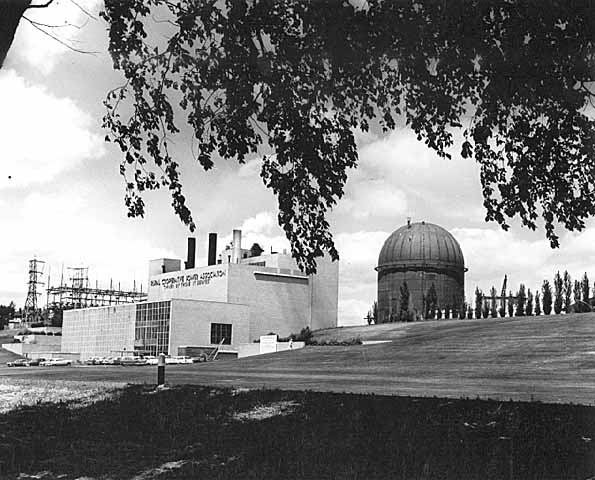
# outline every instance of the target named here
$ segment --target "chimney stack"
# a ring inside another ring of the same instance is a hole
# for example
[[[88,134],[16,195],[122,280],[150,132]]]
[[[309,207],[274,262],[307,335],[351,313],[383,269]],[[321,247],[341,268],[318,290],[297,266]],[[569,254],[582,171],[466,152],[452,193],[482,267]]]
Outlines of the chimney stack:
[[[240,263],[241,257],[241,230],[238,230],[234,229],[233,232],[233,244],[232,259],[232,263]]]
[[[193,237],[188,237],[187,260],[185,263],[185,269],[191,269],[195,267],[196,245],[196,239]]]
[[[208,254],[208,264],[209,266],[217,264],[216,263],[217,238],[217,233],[209,233]]]

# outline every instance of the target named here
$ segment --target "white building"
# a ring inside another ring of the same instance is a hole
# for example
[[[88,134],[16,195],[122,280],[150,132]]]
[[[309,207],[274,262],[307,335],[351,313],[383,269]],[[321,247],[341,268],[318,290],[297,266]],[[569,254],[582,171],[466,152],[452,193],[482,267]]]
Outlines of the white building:
[[[180,260],[162,259],[150,261],[148,300],[142,303],[64,311],[62,346],[62,352],[80,353],[82,360],[96,356],[118,356],[125,351],[134,351],[149,355],[163,353],[174,355],[187,353],[192,348],[213,347],[223,341],[223,350],[236,351],[240,344],[249,343],[263,335],[273,332],[281,336],[297,333],[306,326],[313,330],[337,326],[338,286],[338,262],[332,262],[327,258],[319,259],[317,275],[306,275],[299,271],[293,259],[288,254],[276,253],[251,256],[251,250],[241,249],[241,231],[235,230],[233,248],[228,248],[215,259],[216,236],[210,235],[209,266],[194,267],[194,243],[190,244],[186,269],[182,270]]]

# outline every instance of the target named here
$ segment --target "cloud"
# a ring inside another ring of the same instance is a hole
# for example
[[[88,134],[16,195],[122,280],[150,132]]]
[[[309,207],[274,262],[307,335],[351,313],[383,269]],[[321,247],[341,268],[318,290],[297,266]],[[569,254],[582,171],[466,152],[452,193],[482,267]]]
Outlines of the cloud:
[[[29,84],[12,70],[8,69],[0,71],[0,103],[3,107],[3,113],[0,117],[0,130],[2,134],[0,145],[0,156],[2,160],[2,175],[0,179],[0,189],[8,187],[21,187],[48,181],[85,160],[98,158],[105,153],[101,137],[92,132],[92,119],[71,100],[67,98],[58,98],[49,93],[43,86]]]
[[[445,218],[456,225],[463,218],[481,222],[484,216],[478,167],[474,162],[462,159],[456,153],[451,160],[441,159],[430,149],[420,142],[408,131],[398,130],[382,137],[371,136],[358,144],[359,162],[357,169],[348,172],[349,178],[344,199],[340,200],[335,211],[339,215],[353,216],[359,219],[367,219],[376,220],[376,226],[384,227],[388,224],[382,219],[402,219],[397,222],[403,224],[405,216],[432,221],[440,218],[440,223],[445,223]]]
[[[257,213],[256,215],[245,220],[240,228],[244,232],[249,235],[250,234],[271,235],[273,231],[279,230],[274,213],[269,211]]]
[[[260,174],[262,162],[262,158],[260,157],[248,161],[244,164],[240,166],[237,173],[238,177],[244,178],[248,177],[249,178],[258,178]]]
[[[32,22],[54,26],[53,28],[40,25],[35,26],[23,18],[20,23],[7,59],[9,65],[13,64],[18,61],[23,61],[37,69],[45,75],[51,73],[62,55],[71,51],[65,44],[83,51],[92,51],[85,44],[81,44],[81,37],[85,32],[85,26],[90,18],[71,0],[55,0],[49,7],[41,9],[30,9],[25,12],[25,17]],[[101,3],[99,0],[87,0],[79,4],[95,16]],[[50,37],[57,37],[60,41]]]
[[[271,211],[262,211],[244,220],[242,224],[237,228],[242,231],[242,248],[247,249],[251,247],[254,243],[258,243],[264,250],[267,254],[271,250],[279,252],[285,250],[290,253],[289,242],[276,222],[276,215]],[[218,252],[222,251],[226,245],[231,245],[233,238],[231,229],[229,232],[219,236],[218,243]]]
[[[94,200],[91,193],[80,187],[74,186],[70,189],[50,194],[32,193],[8,212],[3,212],[3,231],[14,233],[2,236],[3,255],[7,258],[22,259],[18,262],[10,262],[0,278],[0,304],[14,299],[18,306],[24,303],[27,290],[27,261],[35,257],[46,262],[43,281],[51,272],[51,285],[59,284],[62,266],[66,280],[68,275],[67,267],[89,267],[89,276],[92,286],[98,281],[100,287],[108,288],[110,279],[114,280],[116,286],[119,281],[123,289],[132,289],[135,280],[138,289],[142,282],[145,292],[148,272],[148,260],[154,258],[177,258],[171,250],[153,247],[150,237],[135,237],[130,230],[117,228],[113,223],[109,223],[89,214],[90,203]],[[14,298],[14,291],[20,291],[23,298]]]
[[[499,293],[504,275],[508,277],[508,290],[516,291],[521,282],[534,291],[540,288],[545,278],[551,283],[556,271],[568,271],[574,279],[580,278],[585,271],[592,277],[595,276],[595,253],[592,246],[595,241],[595,227],[592,226],[581,233],[567,232],[561,236],[561,249],[552,249],[545,238],[536,238],[539,233],[531,234],[529,239],[522,238],[518,232],[506,232],[499,229],[481,228],[455,228],[451,232],[459,242],[464,253],[466,266],[470,269],[466,275],[466,295],[468,300],[473,298],[473,292],[476,285],[486,293],[494,285]]]
[[[382,231],[360,231],[352,233],[341,233],[334,236],[340,256],[339,303],[339,319],[340,325],[363,324],[363,318],[376,298],[377,285],[376,284],[377,274],[375,270],[380,250],[389,233]]]
[[[352,183],[347,187],[345,198],[338,203],[336,213],[341,214],[349,215],[359,220],[371,218],[387,217],[392,218],[406,214],[408,206],[406,194],[401,190],[381,180],[372,180],[365,182]]]

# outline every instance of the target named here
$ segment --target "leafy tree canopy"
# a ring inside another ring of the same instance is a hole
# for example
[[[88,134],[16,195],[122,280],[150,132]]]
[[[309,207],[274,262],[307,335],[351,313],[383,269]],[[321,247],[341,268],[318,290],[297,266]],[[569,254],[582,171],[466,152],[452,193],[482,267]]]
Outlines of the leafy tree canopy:
[[[541,217],[551,246],[558,246],[557,223],[571,230],[584,228],[584,220],[595,213],[594,122],[586,110],[594,98],[593,73],[593,37],[595,14],[590,0],[531,2],[507,0],[473,0],[442,2],[368,0],[354,5],[343,0],[307,2],[299,0],[128,0],[106,0],[103,15],[109,24],[110,47],[114,68],[123,72],[127,83],[107,94],[104,122],[109,138],[125,153],[120,172],[126,177],[126,203],[131,216],[144,215],[143,191],[163,187],[170,188],[175,213],[193,230],[195,222],[184,197],[178,162],[167,150],[182,121],[190,125],[195,137],[198,164],[208,171],[217,157],[242,162],[265,147],[274,153],[263,156],[261,177],[278,198],[278,219],[291,243],[293,256],[307,273],[315,270],[315,259],[328,250],[333,258],[339,257],[325,216],[343,195],[348,170],[358,164],[353,129],[367,130],[374,124],[388,132],[402,122],[441,157],[450,158],[456,129],[462,132],[461,156],[475,159],[480,165],[486,219],[508,229],[509,219],[518,216],[524,225],[534,230]],[[157,22],[161,35],[153,34]]]

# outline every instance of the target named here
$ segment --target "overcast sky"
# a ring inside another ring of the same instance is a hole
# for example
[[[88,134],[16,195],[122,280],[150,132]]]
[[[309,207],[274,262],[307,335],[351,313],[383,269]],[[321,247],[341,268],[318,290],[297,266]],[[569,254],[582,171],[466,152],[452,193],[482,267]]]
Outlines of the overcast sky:
[[[125,289],[142,282],[146,290],[148,259],[163,257],[184,258],[188,231],[173,213],[167,192],[146,193],[147,214],[144,219],[128,219],[123,201],[124,185],[119,173],[120,152],[102,140],[106,133],[101,130],[102,102],[108,90],[121,84],[121,76],[113,71],[108,53],[106,26],[102,20],[89,19],[69,0],[57,0],[47,9],[26,12],[28,17],[49,24],[69,23],[83,27],[52,29],[82,49],[99,53],[88,55],[72,52],[23,21],[0,75],[0,192],[2,267],[0,278],[0,303],[24,304],[27,295],[28,261],[35,257],[46,262],[45,273],[50,273],[52,286],[58,283],[62,268],[88,266],[91,281],[107,287],[111,277]],[[556,270],[568,269],[574,279],[586,272],[595,280],[595,222],[582,233],[561,232],[561,249],[551,250],[542,229],[532,233],[513,221],[511,230],[504,232],[497,225],[485,223],[478,169],[472,160],[463,160],[455,151],[452,160],[439,159],[405,128],[387,134],[357,134],[360,160],[359,169],[351,171],[345,196],[330,217],[340,256],[339,324],[359,324],[376,297],[376,263],[381,246],[388,235],[407,220],[433,222],[449,230],[461,245],[468,270],[465,281],[468,299],[477,285],[486,292],[494,284],[499,291],[505,272],[513,289],[523,282],[532,290],[539,287],[545,277],[551,280]],[[217,162],[215,169],[205,174],[192,160],[190,136],[182,135],[176,139],[175,154],[182,167],[185,193],[198,226],[198,258],[205,262],[207,232],[219,232],[219,247],[230,241],[232,228],[242,228],[246,247],[257,241],[266,249],[280,250],[289,246],[276,222],[276,200],[260,181],[258,157],[240,167],[230,162]],[[99,8],[99,1],[78,2],[96,14]]]

